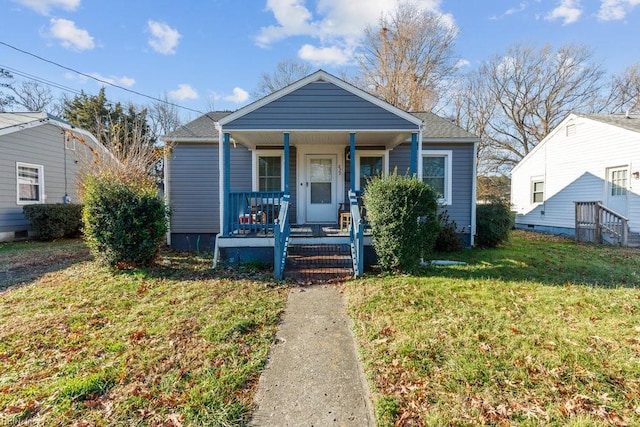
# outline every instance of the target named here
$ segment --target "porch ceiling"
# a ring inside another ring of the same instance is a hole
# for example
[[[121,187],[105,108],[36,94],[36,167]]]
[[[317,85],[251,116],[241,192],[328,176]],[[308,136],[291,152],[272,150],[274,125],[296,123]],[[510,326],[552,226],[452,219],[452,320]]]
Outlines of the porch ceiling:
[[[290,131],[290,146],[319,145],[333,145],[348,146],[350,142],[350,133],[347,131]],[[402,143],[411,141],[411,132],[403,131],[355,131],[356,135],[356,146],[385,146],[388,150]],[[258,146],[283,146],[284,142],[284,130],[276,131],[231,131],[231,140],[251,148]]]

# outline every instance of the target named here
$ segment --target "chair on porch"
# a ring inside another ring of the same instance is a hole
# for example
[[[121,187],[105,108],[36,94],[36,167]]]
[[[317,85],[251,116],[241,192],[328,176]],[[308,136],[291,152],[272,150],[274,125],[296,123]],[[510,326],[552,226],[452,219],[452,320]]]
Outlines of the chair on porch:
[[[343,202],[338,204],[338,214],[339,228],[340,232],[347,230],[350,225],[351,221],[350,207],[349,203]]]

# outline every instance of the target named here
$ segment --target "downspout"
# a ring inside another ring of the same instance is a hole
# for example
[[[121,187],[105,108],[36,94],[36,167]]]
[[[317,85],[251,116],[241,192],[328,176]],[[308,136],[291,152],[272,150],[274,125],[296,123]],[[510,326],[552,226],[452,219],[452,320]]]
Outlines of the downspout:
[[[473,181],[472,185],[471,206],[470,242],[470,246],[473,247],[475,242],[476,226],[476,209],[477,187],[477,156],[478,142],[476,141],[473,146],[473,160],[472,173]]]

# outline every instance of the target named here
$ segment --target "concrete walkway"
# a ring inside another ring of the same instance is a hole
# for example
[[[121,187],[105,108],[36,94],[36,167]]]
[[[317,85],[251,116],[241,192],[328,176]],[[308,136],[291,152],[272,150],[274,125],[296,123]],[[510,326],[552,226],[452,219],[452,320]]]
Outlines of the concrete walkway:
[[[271,349],[267,366],[260,379],[257,393],[254,400],[256,406],[250,426],[374,426],[375,422],[368,389],[351,331],[351,321],[347,315],[343,297],[334,285],[317,285],[304,288],[295,288],[290,292],[282,322],[276,336],[276,341]]]

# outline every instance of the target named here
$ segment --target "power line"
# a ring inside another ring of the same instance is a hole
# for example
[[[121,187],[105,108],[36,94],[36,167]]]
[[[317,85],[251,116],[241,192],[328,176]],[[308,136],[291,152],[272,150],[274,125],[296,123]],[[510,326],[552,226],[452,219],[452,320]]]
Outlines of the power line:
[[[179,108],[204,115],[204,112],[177,104],[130,89],[122,86],[79,71],[56,62],[24,50],[0,40],[0,44],[24,54],[66,70],[99,82],[125,91],[136,95]]]

